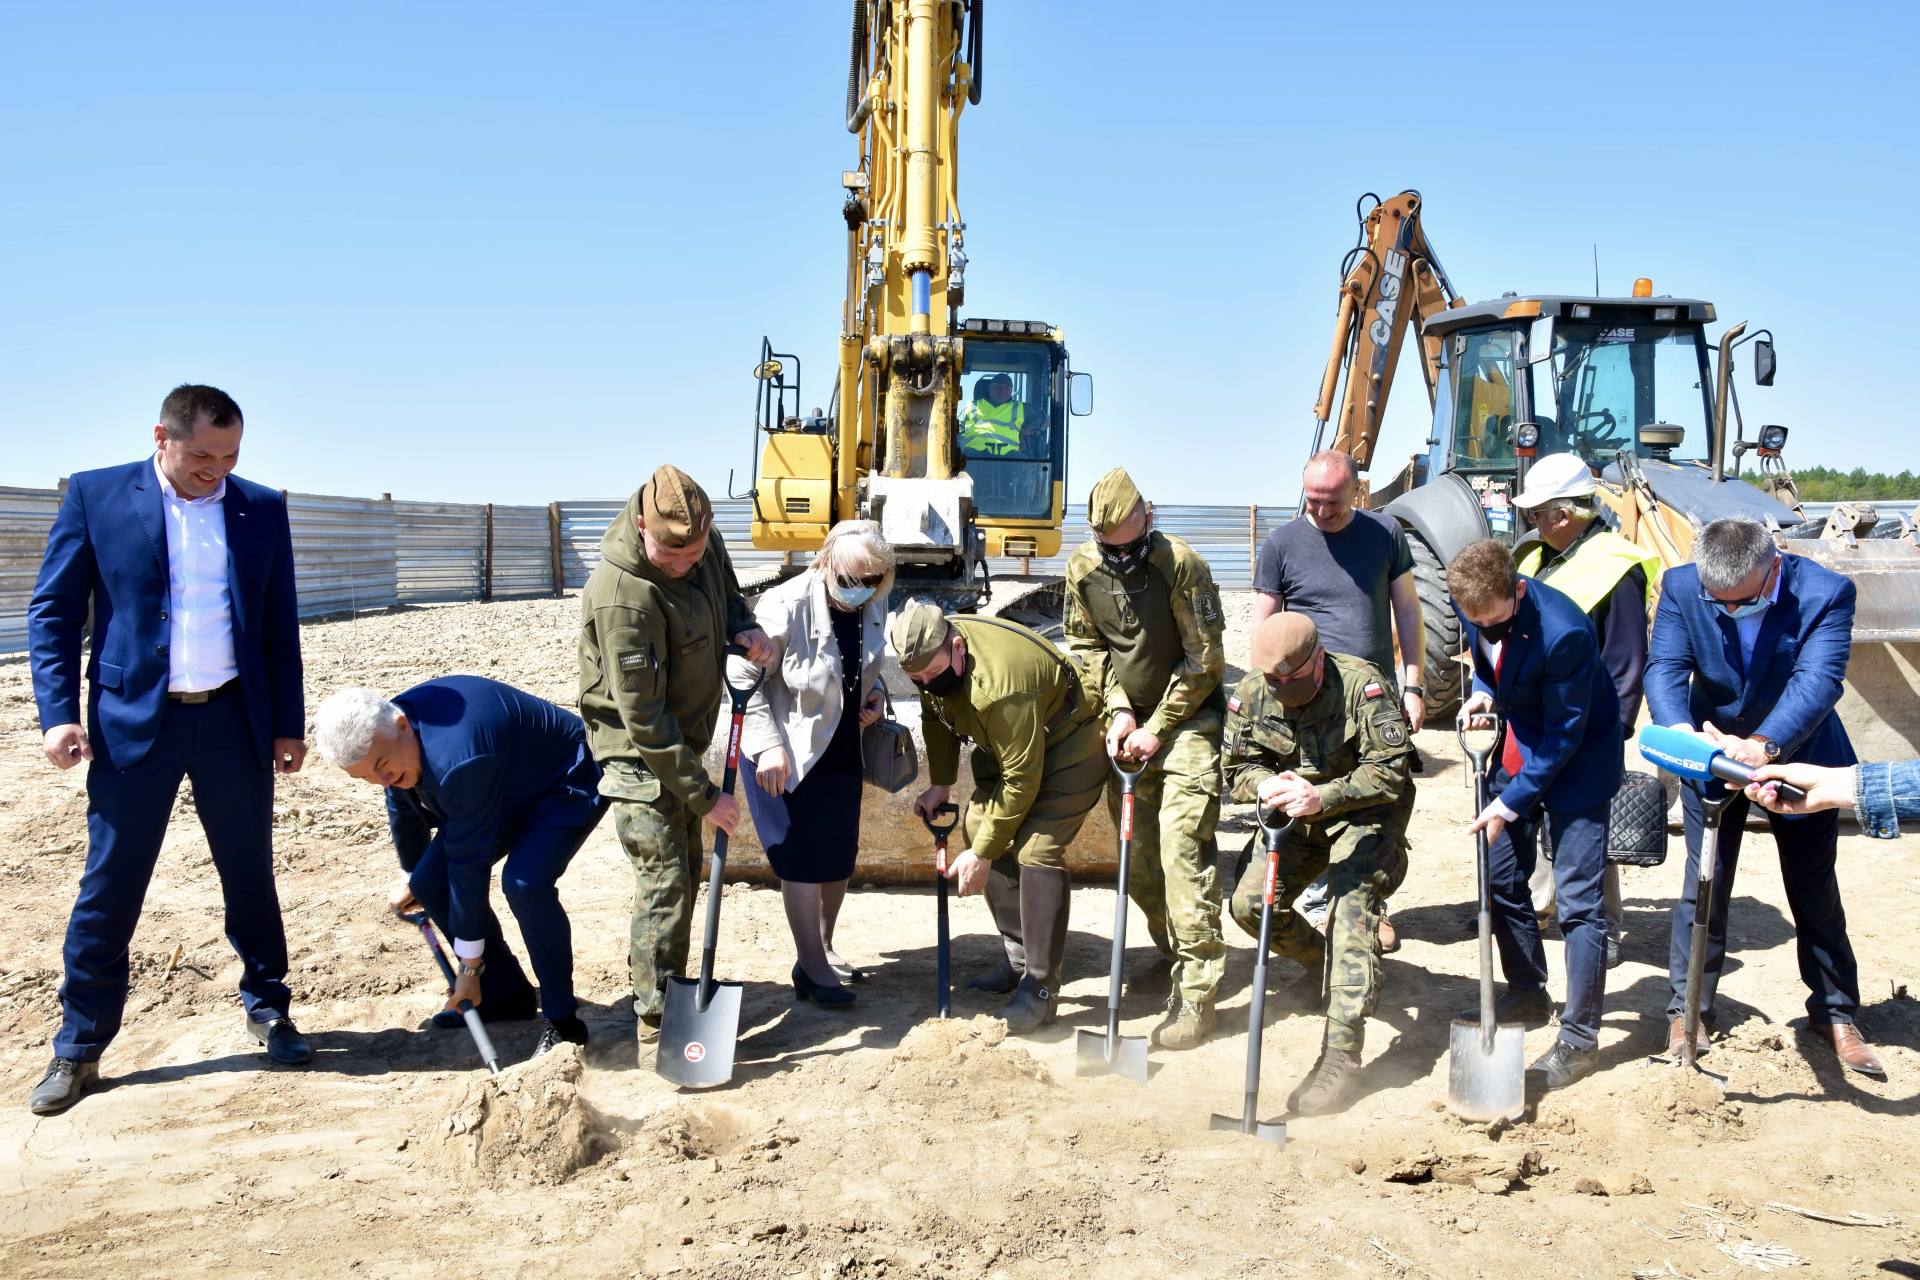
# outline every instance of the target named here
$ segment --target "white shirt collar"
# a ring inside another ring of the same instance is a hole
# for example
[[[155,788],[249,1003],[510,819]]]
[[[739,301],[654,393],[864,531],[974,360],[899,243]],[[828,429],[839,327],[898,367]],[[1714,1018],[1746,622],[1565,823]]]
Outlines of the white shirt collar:
[[[171,483],[158,461],[158,451],[153,456],[153,466],[163,492],[167,498],[188,503],[198,504],[205,503],[209,504],[223,501],[226,488],[226,478],[223,476],[215,491],[203,498],[182,497]]]

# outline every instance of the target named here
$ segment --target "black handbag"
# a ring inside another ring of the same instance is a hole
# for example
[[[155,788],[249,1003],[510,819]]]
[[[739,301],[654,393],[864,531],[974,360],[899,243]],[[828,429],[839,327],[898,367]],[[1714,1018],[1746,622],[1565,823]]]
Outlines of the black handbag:
[[[1608,863],[1655,867],[1664,863],[1667,855],[1668,830],[1666,821],[1667,795],[1658,778],[1650,774],[1627,770],[1611,804],[1607,848]]]
[[[864,778],[867,782],[889,793],[898,793],[913,783],[918,776],[918,757],[911,731],[895,718],[890,692],[882,680],[879,684],[885,703],[882,718],[865,727],[861,734],[861,749]],[[850,706],[845,713],[858,714]]]

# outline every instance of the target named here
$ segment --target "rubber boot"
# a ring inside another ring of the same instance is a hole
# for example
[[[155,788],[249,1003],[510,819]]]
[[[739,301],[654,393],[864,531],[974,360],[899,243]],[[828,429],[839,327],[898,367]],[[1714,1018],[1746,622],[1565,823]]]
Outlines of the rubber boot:
[[[1031,866],[1022,868],[1019,877],[1019,902],[1024,936],[1029,940],[1026,973],[1001,1015],[1010,1034],[1029,1034],[1055,1020],[1068,932],[1070,877],[1065,869]]]
[[[988,863],[988,876],[984,895],[996,927],[1001,933],[1005,955],[996,967],[974,977],[966,985],[969,990],[1002,995],[1013,992],[1025,971],[1026,963],[1020,905],[1020,867],[1011,854]]]

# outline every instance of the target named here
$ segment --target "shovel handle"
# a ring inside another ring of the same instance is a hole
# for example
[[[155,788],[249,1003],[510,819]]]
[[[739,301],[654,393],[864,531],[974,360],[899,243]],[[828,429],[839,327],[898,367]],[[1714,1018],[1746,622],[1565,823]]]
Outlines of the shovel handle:
[[[733,666],[732,662],[723,661],[723,682],[727,689],[735,715],[743,715],[747,704],[766,679],[766,671],[750,660],[746,648],[735,643],[729,643],[724,650],[724,659],[738,658],[750,666],[754,674],[750,683],[736,684],[731,677]]]
[[[957,827],[959,820],[959,809],[956,804],[949,802],[937,806],[930,815],[921,814],[921,819],[928,832],[943,844],[948,835]]]

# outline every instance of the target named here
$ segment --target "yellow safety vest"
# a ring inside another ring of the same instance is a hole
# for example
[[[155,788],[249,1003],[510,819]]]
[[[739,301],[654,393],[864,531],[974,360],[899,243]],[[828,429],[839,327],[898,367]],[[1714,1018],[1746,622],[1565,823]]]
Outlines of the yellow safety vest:
[[[1519,556],[1515,567],[1521,574],[1538,577],[1572,599],[1583,612],[1589,613],[1607,598],[1633,567],[1642,568],[1648,605],[1652,606],[1661,562],[1658,556],[1645,551],[1615,532],[1603,529],[1585,534],[1571,548],[1572,554],[1563,557],[1543,575],[1537,572],[1549,548],[1542,540],[1529,545]]]
[[[973,401],[962,427],[960,441],[963,448],[993,456],[1000,456],[1018,451],[1021,443],[1021,429],[1024,425],[1024,405],[1014,399],[997,407],[984,398]]]

